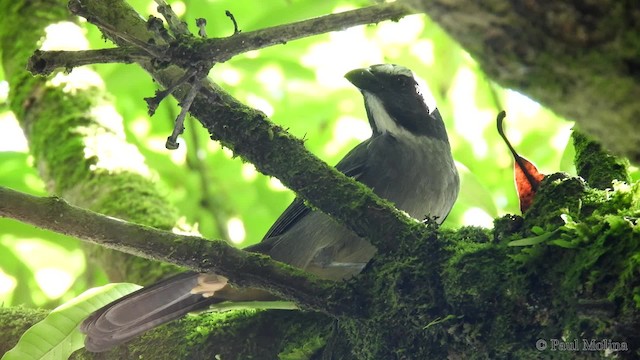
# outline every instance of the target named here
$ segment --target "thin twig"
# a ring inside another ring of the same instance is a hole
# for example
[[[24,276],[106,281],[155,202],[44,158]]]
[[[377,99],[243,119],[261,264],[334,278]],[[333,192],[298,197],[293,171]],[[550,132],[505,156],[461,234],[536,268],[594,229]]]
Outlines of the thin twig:
[[[233,36],[241,32],[241,30],[239,30],[238,24],[236,20],[234,15],[228,10],[226,10],[225,13],[226,16],[230,18],[233,24],[234,28]]]
[[[199,36],[203,38],[207,38],[206,28],[207,22],[205,18],[197,18],[196,21],[196,26],[197,26],[199,30],[198,31]]]
[[[184,129],[184,121],[187,114],[202,84],[201,81],[203,77],[196,74],[194,78],[193,84],[190,89],[183,101],[180,104],[181,110],[177,118],[171,135],[168,137],[165,145],[167,149],[171,150],[175,150],[179,147],[179,143],[177,141],[178,136],[183,133]]]
[[[179,36],[191,36],[187,26],[184,22],[180,20],[178,16],[167,3],[163,0],[154,0],[158,5],[157,9],[160,14],[164,17],[168,24],[169,28],[174,35]]]
[[[197,69],[192,69],[189,71],[185,72],[181,78],[180,78],[174,83],[169,87],[164,90],[160,90],[155,93],[154,97],[148,97],[143,99],[147,102],[148,110],[148,115],[153,116],[157,108],[164,98],[173,93],[173,91],[193,77],[195,76],[198,71]]]

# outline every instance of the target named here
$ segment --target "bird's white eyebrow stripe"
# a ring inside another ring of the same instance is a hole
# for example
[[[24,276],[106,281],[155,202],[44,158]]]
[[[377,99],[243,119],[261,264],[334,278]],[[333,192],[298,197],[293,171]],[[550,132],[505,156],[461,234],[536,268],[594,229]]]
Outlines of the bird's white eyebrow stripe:
[[[399,65],[391,64],[377,64],[369,67],[370,70],[372,70],[392,75],[406,76],[414,80],[417,84],[417,90],[422,96],[429,110],[429,113],[433,113],[433,111],[437,108],[437,104],[435,98],[428,85],[421,77],[415,75],[412,70],[403,66]]]
[[[413,72],[409,69],[405,67],[397,65],[391,64],[380,64],[376,65],[372,65],[369,69],[375,70],[389,74],[396,75],[401,75],[413,78],[414,76]]]

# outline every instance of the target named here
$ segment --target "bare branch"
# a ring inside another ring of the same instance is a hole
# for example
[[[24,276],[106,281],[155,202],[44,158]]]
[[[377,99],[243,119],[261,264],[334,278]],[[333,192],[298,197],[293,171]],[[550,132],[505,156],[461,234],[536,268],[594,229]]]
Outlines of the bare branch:
[[[182,85],[194,76],[196,75],[197,71],[196,69],[192,69],[189,71],[185,72],[183,76],[174,83],[166,87],[166,89],[156,91],[154,97],[148,97],[143,99],[147,102],[148,110],[148,115],[153,116],[158,107],[163,99],[164,99],[174,91],[178,86]]]
[[[174,150],[178,148],[179,144],[177,141],[177,137],[184,132],[184,121],[193,102],[198,93],[202,83],[201,82],[202,78],[208,73],[204,72],[197,72],[194,76],[194,81],[187,95],[180,104],[181,110],[177,118],[176,119],[172,133],[167,139],[165,146],[167,149]]]
[[[33,74],[48,75],[58,68],[63,68],[70,70],[75,67],[93,64],[112,63],[131,63],[146,60],[150,58],[146,52],[139,49],[124,47],[114,48],[96,50],[74,51],[43,51],[37,50],[29,60],[27,67]]]
[[[71,11],[86,18],[100,28],[109,37],[122,39],[129,46],[139,47],[140,49],[128,54],[124,51],[117,57],[113,55],[106,59],[90,54],[93,52],[59,52],[67,54],[50,54],[50,52],[40,52],[29,63],[48,65],[29,66],[31,73],[47,75],[56,68],[70,69],[76,66],[88,64],[88,61],[74,60],[75,56],[89,58],[93,56],[98,57],[94,63],[113,62],[131,63],[127,56],[139,58],[145,54],[153,56],[156,60],[167,61],[179,66],[188,67],[200,61],[210,64],[224,62],[239,54],[315,35],[342,30],[355,26],[389,20],[395,20],[417,12],[402,2],[387,3],[306,20],[248,32],[240,32],[234,21],[234,35],[224,38],[196,39],[199,41],[185,46],[179,43],[171,46],[167,53],[160,48],[168,47],[166,37],[156,36],[153,41],[157,44],[151,44],[127,33],[91,14],[81,0],[73,0],[70,4]]]
[[[334,282],[318,279],[288,265],[277,262],[264,255],[246,252],[230,246],[223,241],[216,240],[212,241],[198,237],[171,233],[109,217],[70,205],[61,198],[53,197],[38,197],[0,187],[0,217],[8,217],[46,229],[124,252],[150,259],[162,261],[186,267],[199,272],[215,272],[228,278],[236,285],[267,290],[307,308],[335,316],[343,313],[343,309],[331,308],[326,299],[332,292]]]
[[[205,58],[213,59],[217,62],[224,62],[237,55],[250,51],[286,43],[290,41],[325,33],[343,30],[355,26],[380,22],[387,20],[397,20],[401,18],[418,12],[400,2],[381,4],[306,20],[248,32],[235,32],[233,36],[222,39],[207,39],[201,48],[198,48],[198,53]]]

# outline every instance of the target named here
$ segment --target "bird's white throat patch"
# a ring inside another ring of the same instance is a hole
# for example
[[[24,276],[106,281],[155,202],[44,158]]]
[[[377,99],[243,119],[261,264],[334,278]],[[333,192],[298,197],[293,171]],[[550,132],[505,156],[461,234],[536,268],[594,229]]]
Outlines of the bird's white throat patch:
[[[363,94],[373,120],[378,131],[382,133],[389,133],[395,136],[410,137],[415,137],[407,129],[399,125],[390,115],[385,108],[383,103],[377,96],[365,91]]]

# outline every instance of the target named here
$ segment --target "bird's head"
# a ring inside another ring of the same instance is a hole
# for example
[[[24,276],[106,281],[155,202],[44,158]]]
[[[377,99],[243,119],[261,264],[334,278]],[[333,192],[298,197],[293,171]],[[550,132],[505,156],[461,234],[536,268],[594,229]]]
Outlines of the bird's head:
[[[389,133],[395,136],[428,136],[448,141],[444,124],[438,110],[434,107],[430,110],[426,102],[424,90],[412,71],[402,66],[390,64],[379,64],[367,68],[352,70],[344,76],[360,90],[363,95],[368,118],[374,135],[385,133]]]

